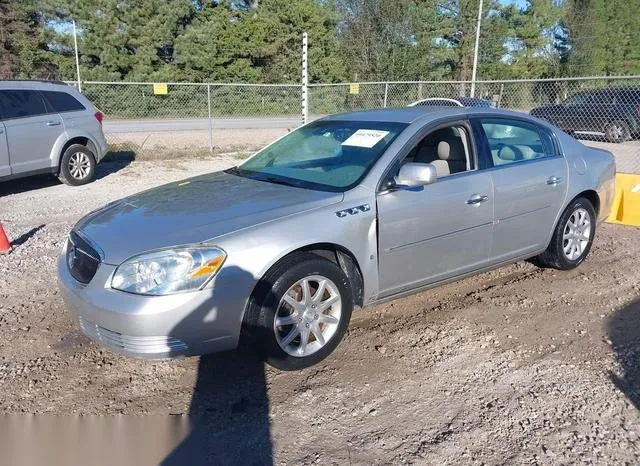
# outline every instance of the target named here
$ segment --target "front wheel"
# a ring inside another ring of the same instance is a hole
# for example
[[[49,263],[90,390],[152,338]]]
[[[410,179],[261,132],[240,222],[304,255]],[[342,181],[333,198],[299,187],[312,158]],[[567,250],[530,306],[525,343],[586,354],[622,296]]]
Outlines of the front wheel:
[[[283,370],[298,370],[314,365],[328,356],[342,340],[348,326],[353,308],[353,294],[347,277],[337,264],[314,254],[304,252],[294,254],[274,266],[259,283],[249,302],[242,329],[251,344],[255,345],[270,365]]]
[[[568,270],[576,267],[582,263],[589,253],[595,234],[595,227],[596,215],[593,206],[589,200],[584,198],[577,198],[571,202],[562,215],[559,220],[550,243],[546,251],[536,258],[540,265],[561,270]]]

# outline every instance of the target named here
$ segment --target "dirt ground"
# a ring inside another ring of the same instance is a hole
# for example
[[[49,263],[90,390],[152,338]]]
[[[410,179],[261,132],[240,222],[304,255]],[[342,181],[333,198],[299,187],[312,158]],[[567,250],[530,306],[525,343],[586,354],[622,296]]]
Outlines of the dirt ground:
[[[187,441],[212,464],[575,464],[638,464],[640,449],[640,229],[605,224],[600,227],[590,257],[579,269],[568,272],[538,269],[530,263],[520,263],[430,291],[356,312],[345,340],[331,357],[316,367],[294,373],[277,372],[242,352],[170,361],[145,361],[126,359],[97,347],[81,335],[66,310],[56,287],[55,261],[67,233],[81,216],[113,199],[159,184],[226,167],[237,162],[231,156],[197,160],[101,164],[97,182],[73,189],[46,177],[0,184],[0,219],[16,247],[12,254],[0,257],[0,413],[115,414],[163,415],[191,413],[194,427]]]

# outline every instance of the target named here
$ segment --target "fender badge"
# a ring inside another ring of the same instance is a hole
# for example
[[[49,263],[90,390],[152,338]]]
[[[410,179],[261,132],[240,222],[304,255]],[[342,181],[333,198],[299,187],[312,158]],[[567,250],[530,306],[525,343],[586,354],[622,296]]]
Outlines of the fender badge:
[[[349,215],[355,215],[362,212],[366,212],[370,211],[370,207],[369,204],[364,204],[358,206],[342,210],[341,211],[337,211],[336,214],[340,219]]]

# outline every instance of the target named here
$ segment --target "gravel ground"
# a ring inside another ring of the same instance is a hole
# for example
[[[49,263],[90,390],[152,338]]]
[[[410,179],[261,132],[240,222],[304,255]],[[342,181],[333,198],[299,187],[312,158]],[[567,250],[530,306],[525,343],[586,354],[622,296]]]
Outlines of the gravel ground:
[[[235,164],[233,156],[196,160],[102,164],[97,182],[75,189],[45,177],[0,184],[0,219],[16,247],[12,254],[0,257],[0,413],[155,414],[193,414],[194,429],[182,448],[201,449],[213,464],[546,464],[638,464],[640,425],[640,267],[640,229],[603,224],[588,260],[576,271],[541,270],[528,263],[520,263],[390,303],[374,306],[354,314],[348,335],[333,355],[318,366],[296,373],[282,373],[262,365],[243,352],[159,362],[126,359],[97,347],[80,334],[68,315],[55,285],[55,261],[65,236],[77,219],[106,202],[149,187]]]

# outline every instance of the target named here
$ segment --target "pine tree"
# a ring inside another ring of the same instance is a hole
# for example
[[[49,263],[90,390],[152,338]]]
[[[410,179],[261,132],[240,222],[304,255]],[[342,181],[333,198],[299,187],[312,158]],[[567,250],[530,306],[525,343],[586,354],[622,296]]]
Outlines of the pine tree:
[[[123,79],[148,79],[153,76],[170,74],[175,38],[183,29],[195,11],[191,0],[99,0],[92,2],[81,0],[62,0],[51,3],[57,13],[59,22],[68,24],[71,20],[75,20],[78,27],[78,37],[83,73],[86,79],[118,80]]]
[[[563,22],[564,29],[557,46],[565,58],[565,73],[571,75],[619,75],[640,73],[640,42],[636,32],[640,29],[640,17],[637,13],[640,9],[640,0],[567,0],[567,12]]]
[[[0,79],[6,79],[20,77],[54,79],[58,78],[57,67],[54,62],[54,57],[47,51],[47,38],[41,14],[39,12],[37,3],[30,0],[25,1],[15,0],[0,0]]]

